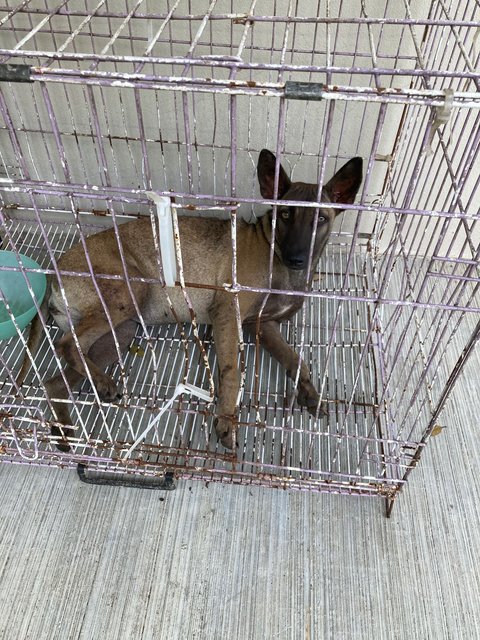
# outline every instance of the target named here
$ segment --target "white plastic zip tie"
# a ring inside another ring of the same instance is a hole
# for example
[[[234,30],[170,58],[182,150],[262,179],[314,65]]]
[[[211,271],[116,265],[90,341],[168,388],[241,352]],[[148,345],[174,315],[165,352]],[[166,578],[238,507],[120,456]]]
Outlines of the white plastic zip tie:
[[[473,43],[472,50],[473,54],[472,55],[474,64],[478,56],[478,48],[477,48],[479,37],[480,39],[480,25],[476,30],[475,34],[473,38]]]
[[[432,146],[433,138],[437,129],[441,126],[447,124],[450,119],[454,96],[454,91],[450,88],[444,89],[445,99],[443,105],[435,109],[435,117],[431,127],[428,141],[424,151],[425,155],[429,156],[433,154]],[[446,144],[448,145],[451,135],[450,135]]]
[[[157,423],[166,410],[171,406],[176,398],[183,393],[188,393],[197,397],[210,403],[213,402],[213,398],[207,391],[188,383],[181,383],[177,385],[171,398],[165,403],[156,416],[152,418],[146,428],[138,437],[128,450],[124,453],[124,459],[129,458],[135,449],[144,439],[150,431]]]
[[[470,71],[472,71],[476,68],[473,66],[475,65],[479,54],[478,47],[478,41],[480,37],[480,25],[475,31],[472,42],[472,51],[471,60],[473,61],[473,65],[471,64],[469,59],[467,59],[467,65]],[[473,79],[466,79],[464,85],[464,92],[468,91],[468,86],[469,88],[470,83],[473,83]]]
[[[170,198],[163,196],[151,191],[147,191],[146,195],[155,202],[157,210],[162,267],[166,286],[172,287],[176,285],[177,267],[175,255],[175,247]]]

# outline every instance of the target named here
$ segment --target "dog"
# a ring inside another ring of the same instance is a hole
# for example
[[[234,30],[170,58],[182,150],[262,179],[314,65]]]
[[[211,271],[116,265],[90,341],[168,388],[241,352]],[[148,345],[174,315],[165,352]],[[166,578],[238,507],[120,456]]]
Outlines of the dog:
[[[213,218],[179,217],[178,222],[186,283],[210,285],[212,289],[189,287],[188,292],[199,322],[212,325],[218,364],[218,386],[215,427],[218,438],[227,449],[234,447],[234,434],[240,378],[238,366],[238,330],[233,294],[223,287],[232,280],[232,259],[230,221]],[[309,277],[307,269],[313,234],[315,208],[282,206],[281,200],[316,202],[318,185],[291,181],[280,164],[278,179],[276,220],[271,288],[301,292],[309,290],[316,266],[329,238],[335,217],[343,210],[325,207],[319,210]],[[114,229],[107,229],[86,239],[86,246],[95,273],[119,276],[123,279],[96,279],[109,312],[120,348],[125,350],[135,335],[137,312],[131,296],[132,291],[146,324],[192,321],[180,287],[167,289],[176,314],[174,318],[163,286],[134,280],[127,286]],[[260,343],[284,368],[289,378],[296,379],[299,365],[297,402],[314,415],[326,415],[326,410],[311,380],[308,368],[280,334],[280,322],[291,318],[303,305],[303,295],[269,294],[258,322],[259,312],[265,300],[265,293],[241,291],[238,296],[242,326],[253,338],[258,334]],[[91,279],[63,275],[62,283],[80,347],[99,396],[102,400],[111,401],[118,397],[117,385],[103,370],[118,359],[118,353],[104,309]],[[268,288],[273,213],[272,208],[253,225],[240,220],[237,225],[237,280],[243,285],[256,288]],[[158,280],[158,260],[150,218],[141,218],[118,226],[128,275]],[[67,365],[63,373],[71,389],[88,376],[71,332],[58,282],[51,277],[42,309],[50,313],[64,334],[56,345],[57,354],[64,357]],[[347,162],[323,188],[322,202],[353,204],[362,180],[362,158],[356,157]],[[257,174],[262,198],[274,200],[276,157],[264,148],[257,161]],[[74,435],[67,402],[52,402],[60,426],[52,426],[52,434],[58,437],[58,449],[69,452],[68,439]],[[58,262],[58,270],[88,272],[84,249],[80,242],[66,252]],[[69,400],[69,396],[62,373],[44,383],[50,398]],[[43,328],[37,315],[30,332],[29,346],[32,353],[37,349]],[[26,356],[16,383],[21,385],[30,365],[30,360]]]

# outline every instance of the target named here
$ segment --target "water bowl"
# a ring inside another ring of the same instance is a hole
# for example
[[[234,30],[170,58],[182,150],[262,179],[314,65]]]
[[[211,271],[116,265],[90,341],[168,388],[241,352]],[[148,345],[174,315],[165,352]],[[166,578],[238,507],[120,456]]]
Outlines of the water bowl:
[[[23,274],[19,271],[7,271],[1,269],[3,267],[14,267],[19,268],[19,262],[15,253],[0,249],[0,286],[3,296],[0,296],[0,340],[5,340],[13,336],[17,335],[17,331],[3,300],[6,299],[20,330],[25,328],[37,313],[37,309],[29,290]],[[44,273],[30,273],[26,274],[38,304],[40,305],[44,297],[46,289],[46,277]],[[37,269],[41,268],[35,261],[28,257],[20,254],[21,263],[27,269]]]

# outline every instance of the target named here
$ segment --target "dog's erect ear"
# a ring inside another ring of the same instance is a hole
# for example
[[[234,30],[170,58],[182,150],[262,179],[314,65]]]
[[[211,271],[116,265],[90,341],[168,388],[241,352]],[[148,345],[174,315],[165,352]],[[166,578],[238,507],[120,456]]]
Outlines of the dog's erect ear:
[[[348,204],[352,204],[354,200],[362,181],[362,171],[363,161],[361,157],[355,157],[346,163],[332,178],[325,186],[325,188],[332,202],[336,203],[338,202]],[[335,209],[336,214],[340,213],[344,210],[339,209]]]
[[[274,192],[275,170],[276,159],[275,155],[265,148],[260,153],[257,166],[257,173],[262,197],[266,199],[274,199]],[[278,183],[278,199],[281,199],[288,190],[291,184],[291,182],[282,166],[280,164]]]

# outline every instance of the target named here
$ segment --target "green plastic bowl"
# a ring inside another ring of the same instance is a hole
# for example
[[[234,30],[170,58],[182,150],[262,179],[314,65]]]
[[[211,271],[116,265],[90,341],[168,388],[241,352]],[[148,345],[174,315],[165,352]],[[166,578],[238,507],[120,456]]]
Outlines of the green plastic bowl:
[[[0,270],[0,288],[14,315],[17,324],[22,331],[38,312],[24,278],[21,272]],[[0,299],[0,340],[5,340],[18,334],[2,299]],[[42,273],[26,273],[38,304],[42,303],[46,290],[46,276]],[[0,267],[20,267],[15,253],[8,251],[0,250]],[[40,269],[41,267],[33,260],[26,256],[20,254],[22,264],[25,268]]]

